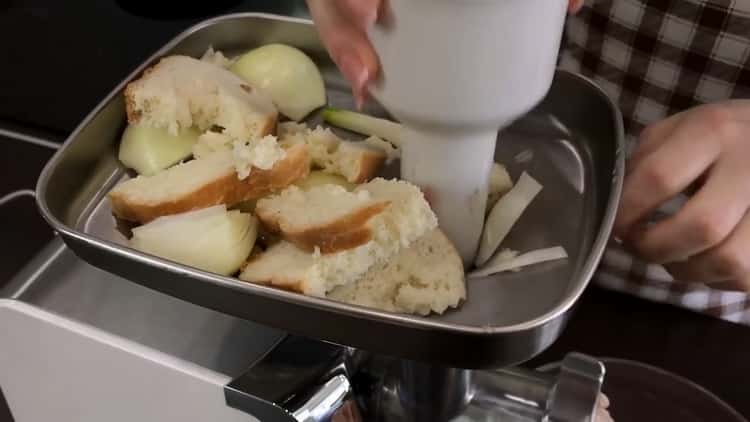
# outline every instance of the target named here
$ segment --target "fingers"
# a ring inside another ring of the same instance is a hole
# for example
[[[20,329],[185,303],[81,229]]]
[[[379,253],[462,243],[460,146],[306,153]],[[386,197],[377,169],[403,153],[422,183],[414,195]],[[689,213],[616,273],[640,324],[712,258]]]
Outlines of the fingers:
[[[584,0],[570,0],[569,3],[568,9],[569,13],[574,14],[578,12],[584,4]]]
[[[609,399],[601,392],[597,401],[594,422],[613,422],[608,410],[607,410],[610,404]]]
[[[651,154],[668,139],[671,137],[675,130],[682,121],[685,113],[678,113],[664,120],[649,126],[641,132],[639,139],[637,148],[629,158],[627,164],[628,173],[631,173],[643,159]]]
[[[361,107],[367,96],[367,84],[377,78],[379,66],[377,55],[367,36],[367,28],[377,20],[377,16],[381,0],[307,0],[310,12],[320,36],[330,55],[347,80],[351,83],[357,106]]]
[[[674,277],[681,281],[712,283],[712,287],[730,290],[739,290],[750,291],[750,214],[746,214],[741,222],[726,240],[717,246],[691,258],[687,261],[668,265],[667,268]]]
[[[742,187],[750,185],[748,182],[742,183],[743,179],[750,177],[745,161],[728,157],[719,160],[712,169],[705,184],[686,204],[677,214],[629,237],[628,241],[641,257],[655,263],[667,263],[684,260],[694,255],[705,251],[718,245],[728,237],[744,217],[750,203],[750,189]]]
[[[712,124],[707,124],[704,119],[695,118],[691,119],[686,118],[682,124],[678,123],[669,137],[654,148],[654,151],[640,158],[638,164],[626,177],[618,215],[614,229],[616,236],[625,237],[634,226],[665,202],[681,192],[702,175],[717,158],[721,150],[721,143],[715,138],[720,135],[716,132]],[[727,124],[734,124],[732,120]],[[651,141],[652,145],[658,141]]]
[[[360,97],[366,96],[366,85],[377,77],[379,69],[379,60],[374,48],[370,42],[366,32],[378,21],[382,0],[341,0],[343,13],[347,15],[354,26],[359,33],[356,39],[355,49],[362,65],[366,70],[366,77],[362,75],[362,80],[352,81],[357,82],[354,88],[360,92]]]
[[[380,0],[339,0],[342,10],[349,18],[356,28],[365,33],[366,33],[370,26],[374,25],[377,20],[380,6]],[[334,3],[335,1],[327,0]]]

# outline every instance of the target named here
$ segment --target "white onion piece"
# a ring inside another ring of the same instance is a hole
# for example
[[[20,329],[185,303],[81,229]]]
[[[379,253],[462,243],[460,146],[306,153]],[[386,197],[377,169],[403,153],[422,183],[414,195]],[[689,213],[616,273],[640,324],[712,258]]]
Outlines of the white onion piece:
[[[133,229],[133,236],[130,241],[130,246],[140,251],[206,271],[224,275],[230,275],[236,272],[249,255],[256,240],[258,222],[255,217],[236,210],[228,211],[223,204],[209,208],[170,216],[161,217],[147,224]]]
[[[300,121],[314,110],[326,104],[326,92],[323,78],[318,68],[311,58],[297,48],[283,44],[269,44],[254,49],[241,56],[231,65],[230,70],[244,79],[253,87],[259,89],[269,95],[281,113],[296,121]]]
[[[565,259],[568,255],[564,248],[560,246],[534,250],[514,257],[510,257],[506,254],[499,254],[485,266],[474,271],[468,274],[469,278],[484,277],[501,272],[516,270],[528,266],[544,262]]]
[[[528,206],[542,189],[542,185],[525,172],[523,172],[514,187],[497,201],[486,220],[475,264],[479,267],[483,266],[495,252],[500,244]]]
[[[356,186],[356,184],[350,183],[342,176],[325,172],[320,170],[314,170],[316,171],[311,171],[307,177],[294,183],[297,186],[306,191],[318,186],[330,184],[337,185],[342,187],[351,192]]]
[[[369,136],[375,136],[389,142],[398,148],[402,145],[403,131],[403,126],[398,123],[386,119],[370,116],[365,114],[352,111],[329,107],[323,110],[323,118],[329,124],[361,134]]]
[[[498,163],[494,163],[491,169],[489,182],[488,197],[486,207],[486,213],[490,212],[497,201],[505,194],[512,189],[513,185],[512,179],[504,166]]]
[[[512,180],[506,168],[502,164],[494,163],[491,169],[489,183],[489,191],[490,195],[496,195],[501,196],[511,190],[513,186]]]
[[[200,134],[195,130],[191,128],[181,131],[177,136],[171,135],[166,129],[130,124],[124,130],[118,154],[118,158],[126,167],[130,168],[143,175],[152,175],[169,167],[187,158],[191,155],[193,147],[196,143]]]

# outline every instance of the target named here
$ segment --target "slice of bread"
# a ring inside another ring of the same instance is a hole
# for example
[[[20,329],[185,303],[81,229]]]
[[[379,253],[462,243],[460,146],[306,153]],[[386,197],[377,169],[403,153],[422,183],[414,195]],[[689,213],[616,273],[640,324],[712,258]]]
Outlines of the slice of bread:
[[[240,179],[235,168],[235,162],[232,151],[219,151],[198,159],[182,163],[151,176],[139,176],[117,185],[109,194],[113,213],[118,217],[125,220],[146,223],[160,216],[175,214],[221,204],[231,206],[243,201],[259,198],[281,190],[298,180],[303,179],[309,172],[309,157],[305,145],[293,146],[285,151],[285,157],[268,170],[254,169],[247,178]]]
[[[418,239],[409,247],[403,248],[388,260],[382,260],[354,278],[355,273],[363,267],[363,255],[356,250],[325,256],[308,253],[285,241],[279,242],[264,252],[251,258],[240,275],[239,279],[318,297],[327,297],[333,300],[387,311],[423,315],[433,312],[442,314],[449,308],[456,307],[467,297],[462,261],[452,244],[439,229],[433,229]]]
[[[223,128],[223,133],[234,139],[247,140],[258,138],[274,133],[277,119],[278,113],[270,98],[250,86],[241,78],[228,70],[207,61],[180,55],[164,57],[155,65],[147,69],[140,78],[128,84],[124,92],[128,121],[132,124],[140,124],[160,128],[165,128],[175,136],[179,131],[192,127],[205,131],[217,126]]]
[[[370,145],[364,142],[342,141],[339,145],[332,157],[320,161],[327,164],[322,169],[334,174],[339,174],[346,178],[349,182],[358,184],[366,182],[374,177],[386,161],[387,157],[385,152]]]
[[[317,248],[324,254],[353,248],[368,242],[372,236],[370,228],[365,226],[369,220],[386,209],[390,203],[387,199],[376,200],[366,189],[353,193],[338,185],[327,184],[304,190],[292,185],[279,194],[259,200],[254,211],[269,230],[282,234],[284,238],[304,250],[311,252]]]
[[[261,253],[252,256],[243,269],[239,277],[242,280],[264,285],[268,285],[286,290],[323,298],[327,289],[316,264],[314,255],[305,251],[286,241],[280,241]]]
[[[408,248],[403,249],[393,258],[372,268],[360,280],[337,287],[328,293],[327,297],[337,301],[388,311],[426,316],[432,312],[442,314],[449,308],[456,308],[466,297],[466,290],[463,263],[453,244],[439,229],[433,229],[415,242]]]
[[[316,297],[324,297],[327,292],[338,286],[349,283],[359,278],[378,262],[383,262],[387,257],[377,255],[382,252],[377,244],[371,241],[361,246],[337,253],[324,255],[305,251],[287,241],[283,240],[273,245],[261,254],[256,256],[248,262],[239,277],[242,280],[259,284],[268,285]]]
[[[378,178],[356,188],[352,193],[339,185],[322,185],[306,190],[291,186],[280,193],[257,201],[255,212],[267,228],[280,234],[284,239],[309,252],[317,249],[324,254],[339,252],[362,245],[373,239],[386,246],[393,242],[398,246],[405,246],[425,232],[437,225],[437,220],[421,192],[416,186],[403,181]]]
[[[318,126],[314,129],[303,128],[301,124],[295,125],[285,125],[280,131],[279,135],[281,144],[298,144],[303,143],[308,145],[310,151],[313,164],[324,171],[342,176],[352,183],[363,183],[373,178],[385,162],[387,158],[387,154],[383,149],[375,147],[371,143],[347,141],[340,138],[329,129]]]
[[[404,180],[377,178],[356,188],[355,193],[366,189],[374,199],[387,200],[392,204],[382,213],[371,220],[369,224],[373,229],[375,240],[384,243],[396,242],[401,247],[407,247],[425,233],[437,227],[438,223],[437,218],[427,202],[422,191],[416,186]]]
[[[251,282],[272,285],[282,288],[321,297],[334,288],[355,281],[376,265],[386,262],[398,253],[402,248],[406,248],[423,235],[437,227],[437,219],[427,203],[421,191],[415,186],[403,181],[376,179],[357,188],[370,193],[372,200],[390,202],[386,208],[369,219],[364,227],[371,232],[371,239],[362,245],[333,253],[323,254],[318,251],[310,253],[285,240],[277,243],[247,264],[239,279]],[[334,233],[343,236],[351,235],[351,230]],[[327,207],[317,212],[337,212]]]

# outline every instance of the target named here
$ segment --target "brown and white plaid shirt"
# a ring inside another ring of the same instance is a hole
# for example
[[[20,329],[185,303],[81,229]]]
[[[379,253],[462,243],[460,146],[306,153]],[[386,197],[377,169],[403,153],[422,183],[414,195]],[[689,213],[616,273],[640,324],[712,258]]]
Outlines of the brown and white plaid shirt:
[[[693,106],[734,98],[750,98],[750,0],[588,0],[578,15],[569,18],[560,66],[582,74],[594,80],[618,103],[623,114],[629,153],[633,150],[640,132],[645,126]],[[663,267],[640,261],[612,242],[605,255],[594,281],[600,285],[656,301],[669,303],[739,323],[750,324],[750,295],[740,292],[717,291],[700,284],[676,283]],[[676,210],[681,202],[675,201],[661,211],[669,213]]]

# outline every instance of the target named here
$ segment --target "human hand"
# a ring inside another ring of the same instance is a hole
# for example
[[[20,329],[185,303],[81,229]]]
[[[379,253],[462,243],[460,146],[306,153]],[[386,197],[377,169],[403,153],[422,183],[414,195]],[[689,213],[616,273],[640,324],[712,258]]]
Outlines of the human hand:
[[[645,260],[663,265],[677,280],[709,283],[714,288],[750,291],[750,166],[750,100],[733,100],[720,103],[701,106],[673,116],[649,127],[642,133],[639,147],[629,161],[619,213],[615,223],[615,235]],[[672,216],[651,225],[644,224],[645,219],[663,204],[686,190],[694,191],[686,203]]]
[[[600,393],[597,402],[594,415],[593,422],[614,422],[614,421],[609,412],[608,409],[610,403],[608,397],[602,393]]]
[[[367,36],[367,29],[377,22],[383,5],[383,0],[307,0],[309,10],[321,38],[332,59],[352,86],[352,91],[359,109],[367,98],[367,85],[376,79],[379,71],[379,63],[377,55]],[[569,0],[569,11],[573,13],[577,12],[583,4],[584,0]]]

